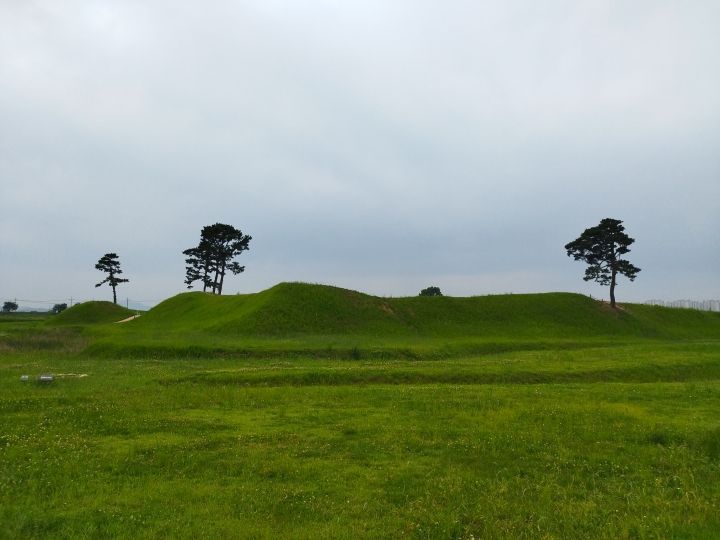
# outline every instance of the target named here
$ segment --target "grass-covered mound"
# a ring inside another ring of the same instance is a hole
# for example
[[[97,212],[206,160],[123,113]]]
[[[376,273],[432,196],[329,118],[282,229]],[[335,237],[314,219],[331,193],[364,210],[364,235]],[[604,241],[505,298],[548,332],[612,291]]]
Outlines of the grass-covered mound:
[[[389,300],[335,287],[297,283],[282,283],[265,291],[254,294],[227,296],[218,296],[201,293],[188,293],[175,296],[158,305],[148,313],[146,319],[134,326],[145,328],[170,329],[194,332],[201,331],[227,335],[263,336],[324,335],[356,334],[393,336],[414,333],[413,329],[402,316],[394,312]]]
[[[648,337],[720,337],[720,314],[637,305],[629,305],[619,310],[612,310],[605,304],[579,294],[559,293],[500,295],[469,297],[426,297],[382,298],[336,287],[298,283],[283,283],[260,293],[234,296],[218,296],[202,293],[184,293],[164,301],[133,324],[137,329],[187,332],[206,332],[223,335],[254,336],[339,335],[453,337],[485,336],[492,337],[560,337],[564,338],[621,335]]]
[[[126,308],[107,301],[88,301],[74,306],[49,319],[47,324],[56,325],[80,325],[112,323],[125,319],[136,314],[135,312]]]
[[[217,340],[269,339],[274,340],[305,338],[313,336],[365,337],[377,341],[458,339],[525,340],[566,340],[613,337],[639,338],[720,338],[720,314],[627,304],[624,309],[612,310],[606,304],[578,294],[557,293],[483,296],[479,297],[425,297],[383,298],[335,287],[297,283],[283,283],[260,293],[231,296],[218,296],[197,292],[181,294],[163,302],[121,331],[141,335],[212,336]]]

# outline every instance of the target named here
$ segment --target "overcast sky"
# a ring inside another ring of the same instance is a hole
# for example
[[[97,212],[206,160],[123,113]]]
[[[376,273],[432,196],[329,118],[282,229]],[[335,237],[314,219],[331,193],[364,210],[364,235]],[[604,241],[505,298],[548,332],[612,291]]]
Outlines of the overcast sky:
[[[110,288],[93,288],[103,277],[93,266],[104,252],[118,252],[129,283],[118,288],[118,296],[153,303],[184,290],[183,249],[196,245],[202,225],[226,222],[253,236],[250,251],[239,257],[247,272],[226,282],[225,293],[258,291],[285,280],[326,283],[383,295],[412,295],[431,284],[452,295],[568,290],[607,296],[607,289],[581,281],[585,266],[567,257],[562,246],[605,217],[620,218],[636,241],[628,258],[643,270],[634,283],[620,281],[619,300],[720,298],[720,1],[563,1],[283,0],[192,2],[174,1],[0,0],[0,299],[49,300],[111,298]]]

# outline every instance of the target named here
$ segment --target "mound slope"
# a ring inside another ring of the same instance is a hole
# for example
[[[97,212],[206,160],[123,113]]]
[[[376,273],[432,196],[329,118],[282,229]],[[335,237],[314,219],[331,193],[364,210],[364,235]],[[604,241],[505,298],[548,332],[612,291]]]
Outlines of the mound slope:
[[[299,283],[282,283],[261,293],[232,296],[217,296],[197,292],[180,294],[163,302],[132,324],[133,329],[146,331],[207,333],[227,337],[241,336],[272,337],[351,335],[402,337],[406,336],[459,338],[468,337],[507,339],[525,338],[538,339],[569,339],[589,337],[618,336],[657,338],[720,338],[720,314],[630,304],[620,311],[611,310],[607,305],[579,294],[555,293],[487,296],[462,298],[436,297],[381,298],[337,287]]]
[[[110,323],[116,322],[131,316],[135,314],[135,312],[107,301],[88,301],[74,306],[49,319],[47,324],[54,325],[80,325]]]

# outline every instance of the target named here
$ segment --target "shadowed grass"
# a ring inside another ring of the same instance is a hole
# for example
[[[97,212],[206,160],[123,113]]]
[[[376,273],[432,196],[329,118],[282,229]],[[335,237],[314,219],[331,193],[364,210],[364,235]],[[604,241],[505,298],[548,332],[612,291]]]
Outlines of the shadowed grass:
[[[51,351],[57,353],[76,353],[84,349],[89,342],[82,334],[81,328],[65,328],[51,327],[45,323],[51,318],[48,314],[27,314],[21,313],[6,315],[0,318],[3,323],[0,327],[0,354],[9,354],[19,352],[30,353],[40,351]]]

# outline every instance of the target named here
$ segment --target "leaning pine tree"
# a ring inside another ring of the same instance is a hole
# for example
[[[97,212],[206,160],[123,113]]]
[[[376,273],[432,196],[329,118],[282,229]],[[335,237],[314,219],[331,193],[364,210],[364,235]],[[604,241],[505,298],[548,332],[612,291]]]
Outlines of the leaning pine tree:
[[[197,247],[186,249],[183,253],[187,258],[185,259],[186,265],[186,276],[185,283],[189,288],[193,288],[193,283],[197,281],[201,282],[203,286],[203,292],[206,292],[208,288],[213,288],[213,275],[215,270],[211,256],[211,252],[206,241],[202,240]]]
[[[641,270],[622,257],[630,251],[629,247],[635,240],[626,234],[621,220],[605,218],[597,226],[586,229],[577,239],[565,245],[568,256],[572,256],[574,260],[588,263],[583,280],[588,281],[594,280],[601,284],[610,286],[610,297],[611,307],[616,308],[615,291],[618,273],[625,276],[632,282]]]
[[[119,283],[125,283],[129,281],[128,279],[120,278],[116,277],[122,273],[117,254],[113,253],[107,253],[99,259],[98,263],[95,266],[96,269],[109,274],[102,282],[96,284],[95,287],[99,287],[105,283],[107,283],[112,287],[113,293],[113,302],[117,305],[116,288]]]
[[[197,280],[203,284],[203,291],[210,291],[214,294],[222,294],[225,277],[227,273],[238,274],[244,271],[245,267],[232,260],[237,256],[249,249],[249,243],[252,237],[248,235],[244,235],[241,230],[226,224],[217,223],[203,227],[199,244],[195,247],[182,251],[186,258],[186,274],[185,283],[190,289]]]

